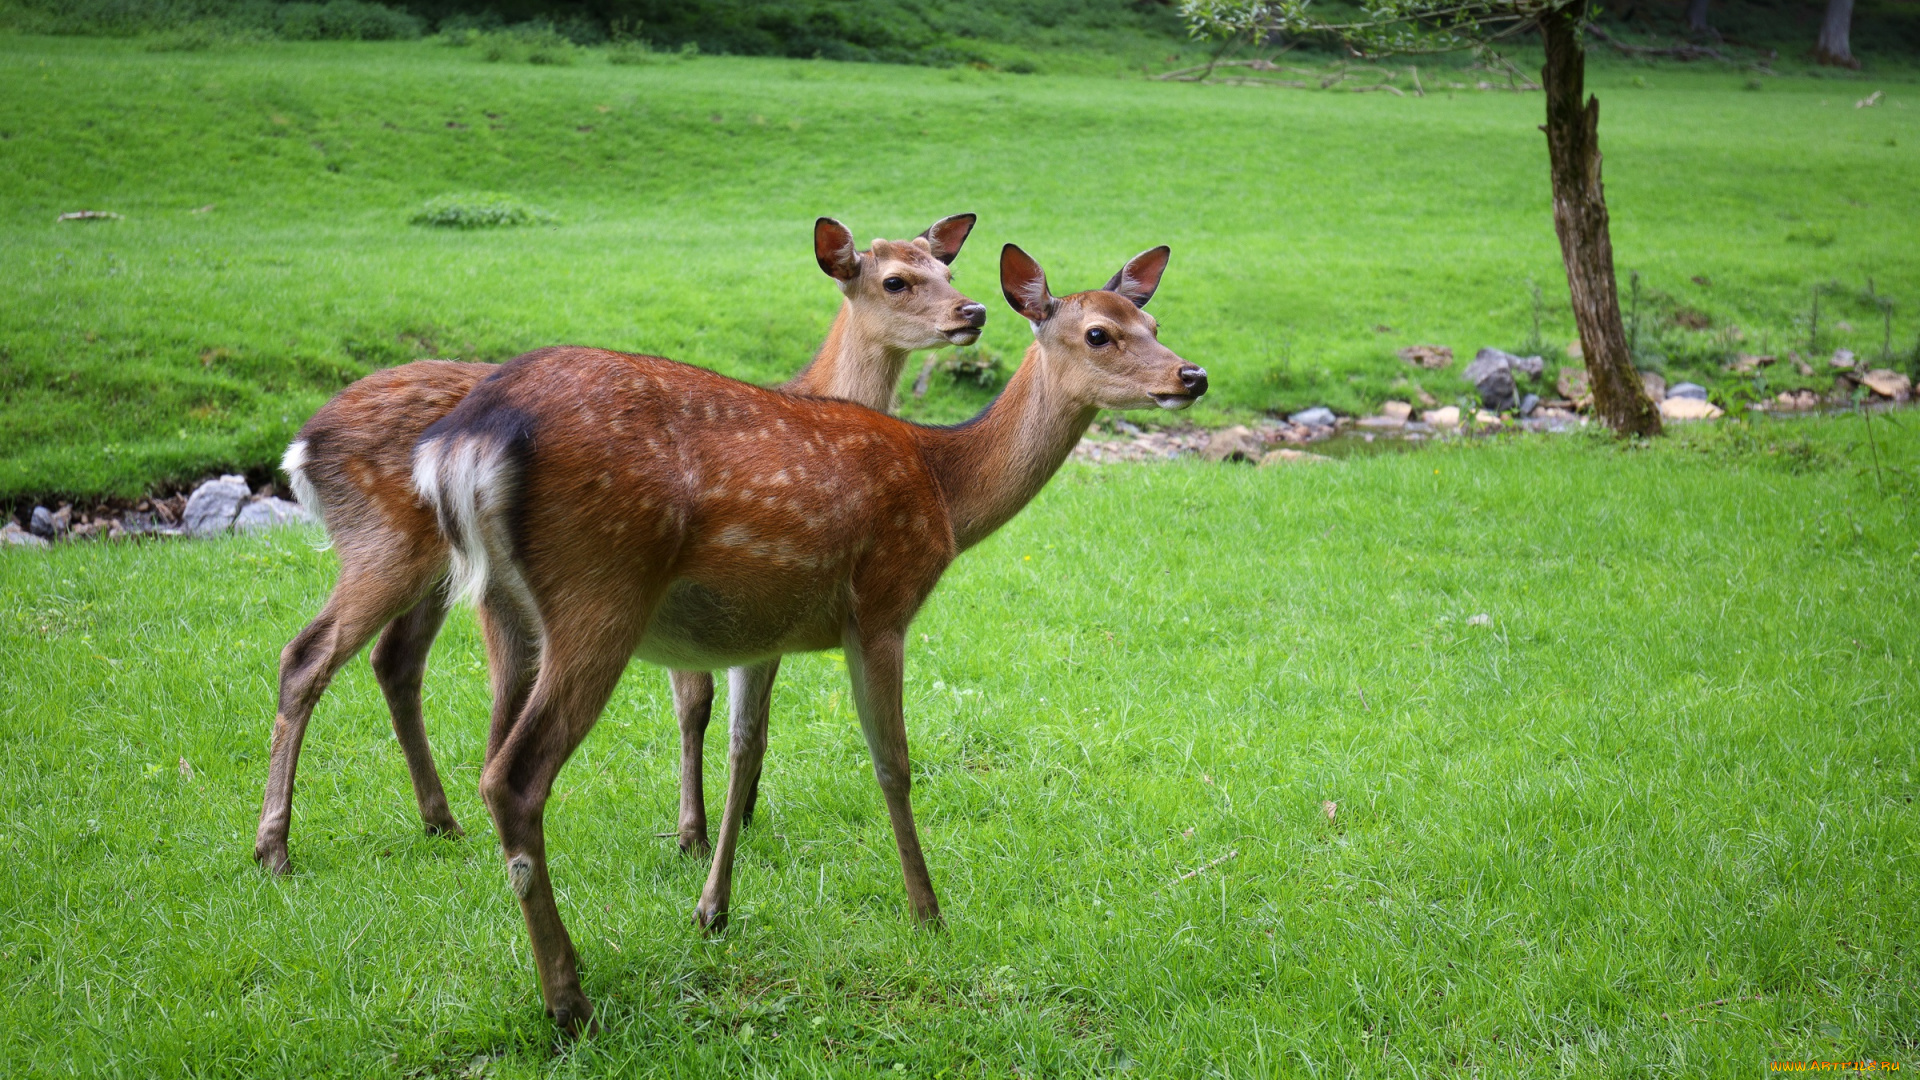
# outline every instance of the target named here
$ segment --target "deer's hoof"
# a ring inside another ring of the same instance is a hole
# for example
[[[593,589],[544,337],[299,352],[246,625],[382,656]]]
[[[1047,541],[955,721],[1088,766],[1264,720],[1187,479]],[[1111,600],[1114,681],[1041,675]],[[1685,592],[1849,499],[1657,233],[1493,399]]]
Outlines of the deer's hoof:
[[[590,1037],[599,1033],[601,1025],[594,1019],[592,1006],[585,996],[577,991],[566,1000],[555,1004],[547,1010],[557,1027],[567,1036],[577,1038]]]
[[[423,827],[426,835],[444,837],[450,839],[462,839],[465,835],[464,830],[451,815],[450,812],[443,811],[439,814],[423,817]]]
[[[728,917],[727,911],[709,906],[706,902],[702,901],[696,908],[693,918],[693,923],[708,935],[719,934],[725,930]]]
[[[257,843],[254,854],[255,859],[263,868],[276,877],[288,875],[291,869],[289,855],[284,841]]]
[[[704,831],[699,833],[683,833],[679,838],[679,846],[682,853],[689,856],[706,857],[711,854],[711,845]]]

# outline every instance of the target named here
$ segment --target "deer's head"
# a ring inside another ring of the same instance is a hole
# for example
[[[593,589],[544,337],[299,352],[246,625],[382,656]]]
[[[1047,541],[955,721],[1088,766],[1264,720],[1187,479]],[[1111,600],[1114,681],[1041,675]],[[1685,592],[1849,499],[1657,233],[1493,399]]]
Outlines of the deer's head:
[[[867,251],[857,250],[850,232],[840,223],[824,216],[815,223],[816,258],[823,271],[835,279],[853,309],[853,316],[865,322],[876,334],[903,349],[925,349],[949,345],[969,345],[978,340],[986,315],[985,307],[958,292],[952,285],[949,265],[958,254],[975,222],[975,214],[963,214],[944,218],[910,241],[874,240]]]
[[[1207,373],[1159,343],[1157,321],[1143,309],[1156,290],[1171,253],[1166,246],[1156,247],[1130,260],[1103,288],[1056,299],[1050,294],[1042,267],[1017,246],[1008,244],[1001,254],[1001,284],[1008,303],[1032,324],[1038,344],[1047,359],[1049,375],[1076,397],[1100,408],[1133,409],[1155,406],[1172,411],[1185,408],[1207,391]]]

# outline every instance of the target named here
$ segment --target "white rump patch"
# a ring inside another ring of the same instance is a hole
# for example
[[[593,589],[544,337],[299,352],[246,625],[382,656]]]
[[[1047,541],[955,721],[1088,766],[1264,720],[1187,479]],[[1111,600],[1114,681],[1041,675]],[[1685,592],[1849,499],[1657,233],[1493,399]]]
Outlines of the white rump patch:
[[[312,483],[305,474],[307,447],[305,440],[297,440],[288,447],[281,464],[282,470],[288,475],[296,500],[318,520],[325,521],[325,510]]]
[[[448,586],[450,598],[476,606],[483,600],[492,576],[520,600],[530,614],[524,583],[512,561],[503,513],[512,502],[515,477],[509,476],[501,444],[455,436],[421,443],[415,449],[413,484],[421,499],[434,508],[442,530],[451,542],[451,569]]]
[[[322,503],[315,488],[305,473],[307,446],[305,440],[296,440],[288,448],[282,460],[282,469],[288,476],[296,501],[314,517],[331,531]],[[316,550],[326,550],[333,545],[329,534],[329,540],[316,545]]]

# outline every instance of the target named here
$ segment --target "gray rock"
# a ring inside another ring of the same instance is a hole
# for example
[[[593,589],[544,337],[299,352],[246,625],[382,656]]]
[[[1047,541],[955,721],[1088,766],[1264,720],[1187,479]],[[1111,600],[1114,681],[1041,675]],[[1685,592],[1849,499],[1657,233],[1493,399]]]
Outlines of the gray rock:
[[[1489,348],[1479,350],[1463,372],[1463,377],[1471,383],[1477,384],[1497,372],[1505,371],[1510,372],[1512,356],[1500,350]]]
[[[313,522],[312,516],[296,502],[274,497],[269,497],[248,503],[241,508],[233,523],[234,531],[239,532]]]
[[[1667,396],[1668,390],[1665,378],[1660,374],[1653,372],[1641,372],[1641,379],[1645,390],[1651,400],[1657,404]]]
[[[1385,430],[1398,430],[1406,427],[1407,421],[1404,417],[1385,415],[1360,417],[1355,424],[1362,429]]]
[[[227,475],[204,483],[194,490],[187,502],[184,514],[184,526],[189,535],[199,537],[213,536],[225,532],[252,493],[243,476]]]
[[[1538,377],[1544,370],[1544,359],[1537,355],[1524,357],[1487,347],[1476,354],[1476,361],[1490,354],[1505,358],[1509,367],[1518,375],[1524,375],[1528,377]]]
[[[1521,399],[1518,409],[1519,414],[1523,417],[1531,416],[1540,403],[1540,397],[1536,394],[1529,393]]]
[[[1293,424],[1310,427],[1335,427],[1336,419],[1335,414],[1329,409],[1322,406],[1307,409],[1291,415],[1288,419]]]
[[[1517,387],[1512,369],[1503,364],[1483,374],[1481,378],[1473,381],[1485,409],[1495,412],[1503,412],[1516,406]]]
[[[1497,412],[1509,410],[1517,406],[1519,395],[1515,379],[1519,376],[1537,377],[1544,369],[1544,361],[1539,357],[1518,357],[1499,349],[1482,348],[1463,373],[1466,379],[1475,386],[1486,409]]]
[[[1675,398],[1707,401],[1709,396],[1705,387],[1688,382],[1668,387],[1666,397],[1670,399]]]
[[[43,506],[35,506],[31,513],[29,528],[33,536],[49,539],[55,535],[52,512]]]
[[[1478,351],[1473,362],[1469,365],[1464,374],[1471,381],[1476,381],[1476,375],[1483,376],[1503,364],[1519,376],[1538,377],[1544,370],[1544,359],[1539,356],[1521,357],[1489,346]]]
[[[9,521],[5,526],[3,535],[6,544],[13,545],[44,548],[49,546],[49,542],[45,539],[21,528],[17,523]]]

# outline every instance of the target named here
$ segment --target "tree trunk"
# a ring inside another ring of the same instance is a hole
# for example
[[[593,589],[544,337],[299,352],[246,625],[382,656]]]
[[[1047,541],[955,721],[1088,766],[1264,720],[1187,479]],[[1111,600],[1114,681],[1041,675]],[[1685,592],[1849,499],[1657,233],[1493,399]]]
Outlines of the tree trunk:
[[[1598,100],[1584,96],[1584,50],[1579,35],[1583,2],[1548,10],[1541,18],[1546,57],[1542,79],[1547,105],[1545,126],[1550,157],[1555,225],[1562,250],[1595,413],[1619,435],[1655,435],[1662,430],[1660,415],[1632,363],[1619,308],[1597,138]]]
[[[1858,69],[1860,65],[1850,52],[1850,28],[1853,9],[1853,0],[1828,0],[1825,15],[1814,53],[1816,61],[1822,64]]]
[[[1712,35],[1716,40],[1719,36],[1708,23],[1707,18],[1709,0],[1690,0],[1686,14],[1689,31],[1698,35]]]

